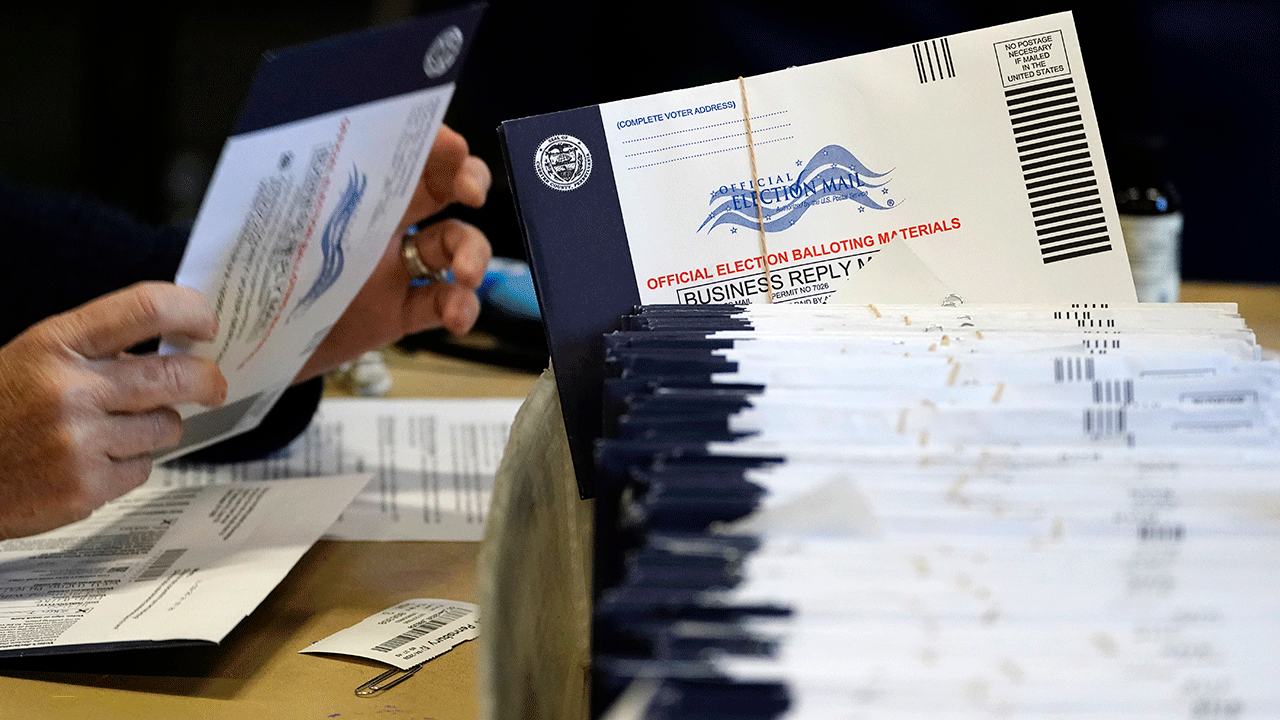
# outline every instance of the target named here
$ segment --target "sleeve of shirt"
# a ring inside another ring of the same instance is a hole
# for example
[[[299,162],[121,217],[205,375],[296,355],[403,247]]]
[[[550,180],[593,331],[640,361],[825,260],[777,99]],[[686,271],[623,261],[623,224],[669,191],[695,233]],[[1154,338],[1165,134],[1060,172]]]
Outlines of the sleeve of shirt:
[[[16,187],[0,180],[0,231],[5,252],[0,287],[0,343],[5,343],[38,321],[76,307],[102,295],[144,280],[172,280],[180,263],[189,232],[186,228],[145,225],[119,210],[89,198]],[[203,461],[235,461],[261,457],[287,444],[306,428],[319,403],[322,387],[321,378],[288,389],[257,429],[193,454]],[[141,352],[154,349],[154,342],[136,349]]]

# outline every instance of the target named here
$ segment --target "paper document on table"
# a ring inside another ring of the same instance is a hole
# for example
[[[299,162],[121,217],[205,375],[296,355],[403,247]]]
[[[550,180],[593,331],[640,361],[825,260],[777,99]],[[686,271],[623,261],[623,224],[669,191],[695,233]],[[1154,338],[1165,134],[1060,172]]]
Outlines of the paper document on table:
[[[466,602],[436,599],[416,599],[405,601],[312,644],[299,653],[332,653],[368,658],[406,670],[440,655],[465,641],[478,637],[480,630],[479,606]]]
[[[41,535],[0,542],[0,657],[108,650],[169,644],[218,643],[271,592],[368,480],[367,476],[347,476],[189,488],[140,488],[104,506],[87,519]]]
[[[470,42],[481,9],[473,7],[272,53],[265,57],[233,136],[227,141],[194,225],[176,282],[202,291],[220,319],[218,334],[212,342],[175,347],[215,361],[228,382],[227,402],[220,408],[183,407],[184,438],[165,460],[255,427],[329,331],[385,253],[408,206],[451,97],[461,57]]]
[[[287,447],[262,460],[222,465],[199,465],[179,461],[156,467],[149,485],[178,486],[363,472],[372,473],[372,479],[328,531],[326,538],[349,540],[479,541],[483,536],[494,479],[516,411],[523,401],[512,398],[444,399],[399,399],[325,398],[307,431]]]

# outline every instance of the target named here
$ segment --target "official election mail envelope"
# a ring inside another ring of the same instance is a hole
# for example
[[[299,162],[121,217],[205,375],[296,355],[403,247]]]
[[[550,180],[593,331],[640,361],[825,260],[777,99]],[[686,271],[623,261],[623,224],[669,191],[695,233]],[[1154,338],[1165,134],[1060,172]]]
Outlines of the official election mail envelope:
[[[1134,301],[1135,296],[1077,38],[1070,14],[1062,13],[802,67],[503,123],[504,148],[547,328],[578,475],[590,467],[589,443],[599,425],[600,336],[634,303],[823,303],[882,250],[898,242],[938,280],[938,287],[971,302],[1066,301]]]
[[[264,57],[233,136],[228,139],[195,223],[175,282],[202,291],[218,313],[219,331],[214,342],[179,348],[216,361],[228,383],[227,403],[218,408],[183,407],[184,435],[181,445],[163,460],[256,427],[364,283],[387,247],[408,205],[453,92],[461,61],[471,41],[483,7],[476,6],[284,50]]]

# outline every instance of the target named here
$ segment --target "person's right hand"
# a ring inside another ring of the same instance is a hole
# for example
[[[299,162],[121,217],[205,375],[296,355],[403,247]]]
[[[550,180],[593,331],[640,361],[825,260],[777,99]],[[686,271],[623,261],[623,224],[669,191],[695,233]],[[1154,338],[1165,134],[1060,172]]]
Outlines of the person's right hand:
[[[172,406],[186,401],[219,406],[226,397],[226,382],[214,362],[186,355],[130,355],[127,348],[161,335],[181,335],[204,341],[213,340],[217,324],[212,310],[199,292],[167,283],[152,282],[137,284],[36,324],[0,348],[0,472],[0,539],[39,533],[87,517],[93,510],[143,483],[150,474],[152,453],[180,442],[182,421]]]

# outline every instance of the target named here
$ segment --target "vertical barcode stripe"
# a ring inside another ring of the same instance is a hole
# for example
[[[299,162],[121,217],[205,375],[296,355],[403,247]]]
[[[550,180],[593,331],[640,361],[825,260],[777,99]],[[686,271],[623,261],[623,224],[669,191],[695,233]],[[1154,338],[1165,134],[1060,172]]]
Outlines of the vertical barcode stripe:
[[[1085,141],[1087,136],[1083,133],[1077,133],[1063,136],[1055,133],[1049,139],[1042,142],[1025,143],[1020,146],[1022,150],[1037,150],[1066,142]],[[1020,160],[1026,158],[1020,156]]]
[[[956,77],[956,72],[948,41],[946,37],[913,44],[912,51],[916,67],[918,80],[922,84]]]

